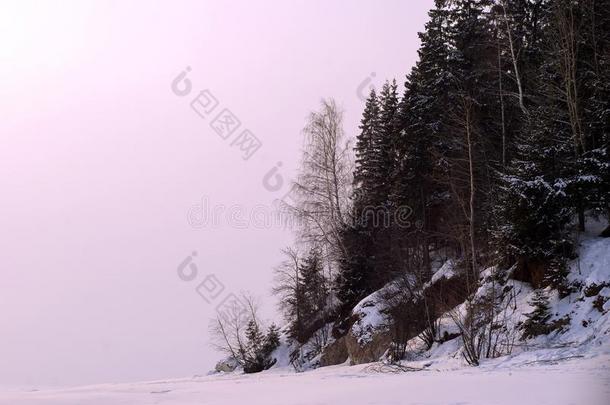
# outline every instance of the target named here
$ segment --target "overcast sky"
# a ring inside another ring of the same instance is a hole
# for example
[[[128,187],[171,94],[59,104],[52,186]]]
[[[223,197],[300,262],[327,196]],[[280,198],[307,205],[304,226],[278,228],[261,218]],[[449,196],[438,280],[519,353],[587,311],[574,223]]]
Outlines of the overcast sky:
[[[345,112],[345,133],[355,137],[364,102],[359,93],[394,77],[401,84],[416,58],[418,39],[433,1],[217,1],[190,2],[111,1],[38,2],[2,1],[0,9],[0,385],[27,388],[191,376],[208,372],[220,356],[209,347],[208,322],[217,306],[234,291],[250,290],[261,298],[266,317],[274,315],[276,302],[270,293],[273,266],[280,260],[279,249],[291,243],[292,235],[277,224],[263,225],[264,208],[285,192],[296,167],[302,142],[301,130],[308,112],[318,107],[321,97],[334,97]],[[190,281],[179,278],[177,269],[188,258],[194,252],[191,262],[198,269]],[[216,297],[201,297],[196,288],[204,281]],[[217,211],[217,225],[207,222],[202,207]],[[221,126],[228,109],[241,126]],[[258,138],[260,148],[246,148],[239,140]],[[280,161],[281,165],[264,186],[263,177]],[[185,81],[174,79],[189,66]]]

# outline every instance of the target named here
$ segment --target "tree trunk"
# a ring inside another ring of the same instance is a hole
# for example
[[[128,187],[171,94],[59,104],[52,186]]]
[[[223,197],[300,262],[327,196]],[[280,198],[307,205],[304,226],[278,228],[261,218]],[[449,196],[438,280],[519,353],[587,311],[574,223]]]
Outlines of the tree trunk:
[[[524,98],[521,79],[518,66],[516,53],[514,47],[511,29],[510,25],[509,25],[505,2],[503,0],[502,5],[504,16],[504,20],[506,28],[511,56],[515,73],[515,76],[518,89],[518,93],[519,105],[524,115],[528,116],[528,112],[524,104]]]

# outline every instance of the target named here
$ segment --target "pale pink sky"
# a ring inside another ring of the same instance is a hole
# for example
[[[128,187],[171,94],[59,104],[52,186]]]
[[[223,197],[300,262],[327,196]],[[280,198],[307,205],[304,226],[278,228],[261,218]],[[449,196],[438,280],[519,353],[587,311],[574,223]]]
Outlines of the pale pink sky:
[[[345,110],[346,134],[355,136],[363,105],[356,88],[375,71],[372,83],[379,86],[384,78],[396,78],[400,84],[416,59],[417,31],[422,30],[432,0],[403,1],[155,1],[0,2],[0,191],[0,386],[37,387],[189,376],[209,371],[219,356],[209,346],[207,325],[215,310],[195,292],[196,283],[178,279],[176,266],[194,250],[201,277],[213,272],[229,291],[251,290],[262,297],[265,314],[272,316],[276,302],[270,295],[273,268],[280,258],[279,249],[291,243],[291,233],[274,226],[270,229],[228,226],[192,228],[186,220],[189,209],[207,195],[210,205],[240,205],[246,209],[271,202],[282,194],[265,190],[261,178],[279,161],[284,162],[280,173],[288,181],[298,161],[304,119],[323,97],[334,97]],[[210,117],[202,119],[188,106],[195,93],[206,88],[264,144],[248,161],[209,127]],[[188,65],[194,93],[182,98],[172,93],[169,83]]]

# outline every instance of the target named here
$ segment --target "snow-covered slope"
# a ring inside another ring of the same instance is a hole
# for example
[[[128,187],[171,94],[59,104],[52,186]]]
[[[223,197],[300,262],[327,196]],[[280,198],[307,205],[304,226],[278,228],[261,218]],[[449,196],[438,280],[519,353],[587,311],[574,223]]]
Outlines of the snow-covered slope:
[[[571,262],[568,280],[577,289],[572,294],[560,299],[559,294],[548,287],[545,291],[549,297],[551,318],[549,322],[562,320],[566,323],[562,330],[522,341],[519,324],[525,320],[525,314],[532,311],[531,302],[534,292],[530,284],[512,280],[507,283],[511,292],[505,296],[505,311],[499,320],[507,329],[514,341],[511,354],[494,359],[482,359],[483,364],[492,368],[506,368],[534,364],[555,363],[571,359],[594,359],[598,357],[606,359],[610,357],[610,238],[597,237],[601,229],[605,228],[605,223],[590,223],[588,232],[580,236],[578,258]],[[466,366],[462,353],[462,342],[459,337],[442,344],[435,343],[431,350],[424,350],[422,342],[416,337],[409,342],[409,359],[401,364],[410,367],[420,367],[424,365],[444,370],[457,369]],[[459,333],[449,312],[439,320],[441,333]],[[484,295],[490,284],[484,283],[477,294]],[[494,269],[489,269],[483,274],[489,276]]]

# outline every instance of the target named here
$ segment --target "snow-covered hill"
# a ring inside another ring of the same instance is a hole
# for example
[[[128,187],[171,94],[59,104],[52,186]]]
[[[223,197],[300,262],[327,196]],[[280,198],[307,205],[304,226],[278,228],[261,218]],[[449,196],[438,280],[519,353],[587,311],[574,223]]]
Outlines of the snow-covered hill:
[[[610,355],[610,239],[596,236],[606,227],[606,223],[590,222],[586,233],[578,235],[578,258],[569,263],[568,283],[573,292],[561,299],[557,291],[547,287],[543,292],[549,299],[549,324],[562,325],[552,332],[532,339],[522,340],[520,324],[526,319],[526,314],[533,310],[531,303],[535,293],[530,284],[508,278],[504,285],[492,284],[495,268],[486,269],[482,274],[481,286],[475,297],[487,297],[491,288],[499,290],[501,312],[495,316],[494,322],[503,326],[505,330],[498,334],[499,346],[510,346],[509,354],[494,360],[493,364],[519,365],[575,358],[590,358],[602,355]],[[463,356],[463,341],[458,336],[459,331],[455,323],[455,314],[464,313],[464,303],[439,318],[441,336],[446,333],[454,338],[442,343],[435,343],[428,351],[418,336],[408,342],[407,359],[400,362],[405,366],[418,368],[424,365],[434,365],[443,369],[452,369],[467,366]],[[384,319],[384,302],[378,291],[363,299],[354,309],[356,321],[350,332],[365,344],[376,336],[387,334],[389,320]],[[456,276],[452,260],[447,260],[434,275],[431,283]],[[491,360],[482,358],[484,363]]]
[[[550,299],[550,322],[557,321],[566,322],[561,330],[523,341],[516,339],[511,355],[501,357],[490,362],[495,367],[509,367],[536,363],[557,362],[565,359],[606,357],[610,355],[610,238],[601,238],[596,235],[607,225],[603,223],[591,223],[588,232],[580,236],[578,258],[570,263],[569,283],[575,288],[574,293],[560,299],[558,292],[548,288],[544,290]],[[461,339],[457,338],[441,344],[436,344],[428,351],[420,350],[421,342],[416,338],[411,341],[411,360],[402,363],[415,368],[423,364],[436,365],[444,369],[464,366]],[[525,314],[532,312],[531,301],[535,292],[529,284],[509,279],[508,284],[512,290],[505,300],[514,300],[514,305],[506,305],[506,315],[501,321],[513,335],[521,336],[519,324],[525,320]],[[445,331],[452,333],[458,332],[452,318],[448,314],[441,319],[441,334]],[[483,284],[480,290],[488,288],[490,284]]]

